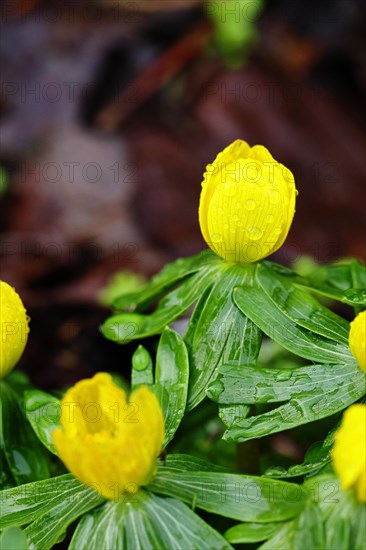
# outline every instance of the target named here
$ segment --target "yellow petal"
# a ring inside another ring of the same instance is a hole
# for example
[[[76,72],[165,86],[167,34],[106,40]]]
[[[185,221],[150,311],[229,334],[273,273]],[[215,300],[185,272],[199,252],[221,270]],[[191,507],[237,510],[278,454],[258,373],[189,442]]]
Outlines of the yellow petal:
[[[240,158],[245,159],[250,151],[250,147],[247,142],[238,139],[228,146],[221,152],[216,157],[212,164],[207,165],[202,184],[202,189],[199,207],[199,221],[202,233],[206,242],[207,242],[211,239],[207,230],[206,214],[212,195],[215,190],[217,183],[217,177],[221,172],[224,163],[234,162]]]
[[[366,481],[365,477],[366,467],[366,405],[360,404],[355,404],[348,408],[344,414],[341,425],[335,435],[335,442],[332,451],[333,467],[341,482],[342,489],[345,491],[355,486],[357,497],[360,501],[366,501]]]
[[[200,201],[199,218],[202,234],[208,245],[220,256],[226,260],[239,263],[246,263],[256,261],[269,255],[281,246],[286,238],[292,222],[295,210],[296,189],[292,173],[285,167],[276,161],[265,147],[258,145],[251,148],[247,143],[237,140],[218,155],[205,174]]]
[[[155,396],[147,387],[140,387],[131,394],[129,403],[126,402],[125,392],[114,384],[109,374],[101,372],[88,380],[82,380],[67,392],[62,400],[61,427],[53,432],[53,439],[59,455],[69,470],[84,483],[93,487],[106,498],[115,499],[126,493],[136,492],[139,486],[147,484],[156,471],[157,457],[161,450],[164,439],[164,422],[162,412]]]
[[[349,345],[352,353],[356,359],[361,369],[366,373],[366,310],[357,315],[357,317],[350,323]]]
[[[19,360],[24,350],[27,341],[29,329],[26,311],[20,297],[14,289],[4,281],[0,281],[0,325],[1,329],[0,348],[0,379],[9,373]]]

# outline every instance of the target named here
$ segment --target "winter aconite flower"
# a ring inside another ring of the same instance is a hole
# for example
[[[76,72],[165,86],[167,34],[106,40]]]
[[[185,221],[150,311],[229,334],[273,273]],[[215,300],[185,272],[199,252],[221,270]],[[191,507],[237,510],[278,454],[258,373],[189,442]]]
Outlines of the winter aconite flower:
[[[241,263],[255,262],[271,254],[282,246],[290,229],[295,210],[296,189],[293,175],[287,168],[275,160],[264,146],[258,145],[251,147],[245,141],[237,140],[219,153],[213,163],[207,167],[202,186],[199,210],[199,219],[202,233],[206,242],[213,251],[226,260]]]
[[[27,340],[29,331],[27,314],[21,299],[15,290],[10,285],[3,281],[0,281],[0,328],[1,332],[0,347],[0,378],[2,378],[10,372],[20,358],[24,350]]]
[[[341,481],[343,491],[355,486],[358,501],[366,502],[366,405],[360,404],[355,404],[348,408],[344,414],[342,423],[335,435],[335,443],[332,452],[333,463],[334,469]]]
[[[366,310],[357,315],[357,316],[351,323],[350,327],[349,342],[350,349],[352,353],[358,362],[361,369],[366,372]]]
[[[147,387],[143,386],[132,392],[128,404],[125,392],[114,384],[110,375],[106,373],[98,373],[93,378],[80,381],[67,391],[61,402],[61,427],[53,431],[53,439],[60,458],[71,472],[84,483],[93,487],[107,499],[116,499],[126,493],[134,493],[139,486],[147,484],[156,472],[157,458],[161,450],[164,438],[164,422],[162,412],[155,396]]]

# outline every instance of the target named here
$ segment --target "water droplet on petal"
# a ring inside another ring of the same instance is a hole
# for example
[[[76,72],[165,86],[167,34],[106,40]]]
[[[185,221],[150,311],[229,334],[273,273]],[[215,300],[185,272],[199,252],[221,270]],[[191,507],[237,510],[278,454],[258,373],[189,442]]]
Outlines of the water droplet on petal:
[[[243,207],[242,203],[241,202],[237,202],[235,206],[236,211],[237,210],[241,210]]]
[[[265,219],[266,224],[267,223],[271,223],[273,222],[275,218],[274,219],[274,215],[270,214],[268,214]]]
[[[217,233],[214,233],[212,236],[212,241],[215,243],[217,243],[221,241],[222,239],[221,234]]]
[[[239,216],[238,214],[234,214],[232,217],[233,221],[236,222],[239,220]]]
[[[254,210],[256,206],[256,202],[252,199],[247,199],[245,203],[245,208],[250,211]]]
[[[278,204],[280,201],[280,197],[281,199],[280,193],[277,191],[270,191],[269,194],[269,200],[271,204]]]
[[[232,196],[236,194],[237,190],[237,186],[236,182],[232,182],[228,181],[223,184],[223,194],[226,196]]]
[[[260,239],[263,235],[263,230],[255,226],[251,226],[247,228],[247,233],[250,239],[252,240],[256,240]]]
[[[275,235],[279,235],[282,231],[282,230],[281,228],[277,228],[273,230],[273,234]]]

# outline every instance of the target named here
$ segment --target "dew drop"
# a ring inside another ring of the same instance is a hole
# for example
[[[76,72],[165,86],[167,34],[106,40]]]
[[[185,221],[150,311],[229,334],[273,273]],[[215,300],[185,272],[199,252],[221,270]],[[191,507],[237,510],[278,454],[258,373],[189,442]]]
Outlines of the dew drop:
[[[252,199],[247,199],[245,203],[245,209],[251,211],[253,211],[254,210],[256,206],[256,202]]]
[[[273,230],[273,234],[275,235],[279,235],[281,232],[282,231],[281,228],[277,228]]]
[[[150,355],[148,352],[143,346],[139,346],[134,355],[133,356],[132,360],[133,368],[138,371],[142,371],[146,369],[151,364],[151,360]]]
[[[259,178],[261,179],[257,179],[259,180],[255,182],[257,186],[261,187],[262,189],[266,184],[266,180],[263,178]]]
[[[224,390],[225,389],[223,383],[219,380],[217,379],[211,383],[207,391],[207,394],[213,399],[218,399],[220,395]]]
[[[268,223],[272,223],[274,220],[274,215],[270,214],[268,214],[265,219],[265,222]]]
[[[215,243],[217,243],[221,241],[222,239],[221,234],[217,233],[214,233],[212,236],[212,241]]]
[[[356,304],[364,305],[366,302],[366,291],[362,289],[354,289],[352,288],[345,291],[344,296],[345,299],[350,302]]]
[[[239,216],[238,214],[234,214],[232,217],[232,219],[235,223],[236,222],[239,220]]]
[[[255,226],[251,226],[247,228],[247,233],[250,239],[252,240],[256,240],[260,239],[263,235],[263,230]]]
[[[236,211],[237,210],[241,210],[243,207],[242,203],[241,202],[237,202],[235,206]]]
[[[226,196],[232,196],[236,194],[237,190],[237,186],[236,182],[232,182],[228,181],[224,183],[223,188],[223,194]]]
[[[277,191],[270,191],[269,194],[269,200],[271,204],[278,204],[280,201],[280,193]]]
[[[280,477],[285,475],[287,471],[284,467],[278,466],[272,466],[266,470],[264,474],[265,476],[269,477],[273,476],[274,477]]]

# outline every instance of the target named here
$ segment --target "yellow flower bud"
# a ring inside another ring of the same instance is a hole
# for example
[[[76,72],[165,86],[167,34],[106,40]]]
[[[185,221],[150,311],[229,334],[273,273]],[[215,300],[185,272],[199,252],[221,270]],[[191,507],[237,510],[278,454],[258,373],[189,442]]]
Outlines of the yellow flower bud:
[[[117,499],[127,493],[135,493],[139,486],[146,485],[157,471],[157,457],[161,450],[164,439],[164,422],[163,415],[156,397],[147,387],[143,386],[132,392],[128,404],[125,392],[114,384],[110,375],[106,373],[98,373],[93,378],[80,381],[67,391],[61,402],[61,427],[53,431],[53,439],[59,456],[71,473],[84,483],[92,487],[107,499]]]
[[[335,442],[332,451],[333,467],[341,482],[342,489],[345,490],[355,486],[357,497],[359,501],[366,502],[366,405],[362,404],[355,404],[348,408],[344,414],[341,426],[335,434]]]
[[[350,349],[352,353],[358,362],[361,369],[366,372],[366,310],[356,316],[356,318],[351,322],[350,326],[349,343]]]
[[[27,341],[29,329],[26,311],[20,297],[14,289],[4,281],[0,281],[0,325],[1,329],[0,350],[0,378],[2,378],[10,372],[19,360],[24,350]]]
[[[199,210],[199,222],[204,239],[210,248],[225,260],[240,263],[248,263],[257,261],[271,254],[282,246],[290,229],[295,210],[296,189],[293,175],[286,167],[276,161],[264,146],[258,145],[251,147],[245,141],[237,140],[219,154],[211,165],[207,166],[202,187]]]

